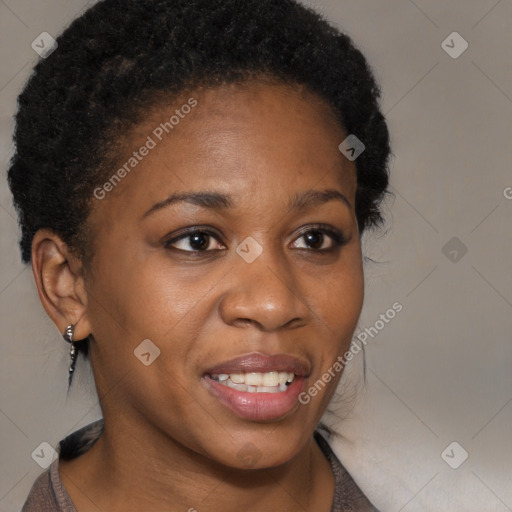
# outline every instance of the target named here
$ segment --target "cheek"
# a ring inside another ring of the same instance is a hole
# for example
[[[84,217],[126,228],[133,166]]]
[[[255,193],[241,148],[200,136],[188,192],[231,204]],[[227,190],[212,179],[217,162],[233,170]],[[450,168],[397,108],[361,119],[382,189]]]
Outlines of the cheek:
[[[361,256],[358,247],[354,247],[343,255],[336,269],[329,269],[327,278],[322,281],[322,285],[318,293],[319,302],[316,307],[318,312],[332,333],[339,334],[345,340],[351,338],[357,324],[362,307],[364,296],[364,280]]]
[[[119,244],[110,244],[108,259],[106,250],[98,257],[92,296],[92,320],[95,336],[124,343],[137,344],[146,338],[158,340],[162,343],[168,343],[170,335],[176,335],[181,338],[186,332],[191,333],[201,329],[201,324],[208,321],[219,286],[226,271],[225,265],[214,265],[204,272],[193,266],[188,270],[178,265],[173,265],[164,257],[138,252],[125,246],[120,250],[115,248],[123,246]],[[364,285],[360,247],[358,243],[353,243],[343,248],[337,264],[317,268],[314,272],[311,266],[297,269],[297,277],[302,283],[304,300],[315,314],[311,321],[330,338],[334,334],[330,351],[340,351],[340,343],[349,343],[356,326],[362,306]]]
[[[327,408],[337,389],[340,380],[345,368],[346,360],[342,365],[339,358],[349,350],[361,311],[364,297],[364,278],[361,258],[357,256],[357,251],[354,251],[354,257],[350,259],[350,264],[340,265],[337,272],[332,272],[330,277],[317,295],[316,313],[321,319],[317,327],[322,330],[322,350],[315,350],[313,357],[317,360],[316,368],[310,380],[306,394],[307,398],[317,405],[316,411],[317,415],[315,421],[319,421],[323,413]]]
[[[198,334],[203,324],[207,321],[211,298],[221,277],[221,265],[216,271],[198,272],[197,268],[188,271],[177,265],[173,265],[164,257],[147,257],[143,254],[137,259],[132,252],[132,257],[113,259],[117,263],[109,266],[98,262],[98,269],[109,269],[98,274],[95,282],[94,295],[102,298],[100,306],[93,304],[92,321],[96,339],[109,345],[112,349],[132,351],[145,339],[151,339],[161,350],[164,357],[167,348],[171,346],[174,355],[173,361],[183,359],[191,349],[188,342]],[[103,351],[111,350],[107,346]]]

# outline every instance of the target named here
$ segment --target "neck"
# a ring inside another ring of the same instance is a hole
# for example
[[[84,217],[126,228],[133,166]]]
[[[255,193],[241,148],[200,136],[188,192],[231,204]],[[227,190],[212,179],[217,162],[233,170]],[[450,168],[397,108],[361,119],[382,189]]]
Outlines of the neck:
[[[104,433],[93,447],[84,455],[74,460],[60,463],[60,472],[63,483],[78,510],[86,512],[90,510],[108,510],[113,512],[124,510],[171,510],[224,512],[228,510],[260,511],[264,510],[329,512],[334,492],[334,478],[329,464],[312,436],[294,458],[278,467],[267,469],[240,469],[224,466],[191,450],[160,432],[151,431],[143,424],[123,428],[121,420],[112,425],[106,420]]]

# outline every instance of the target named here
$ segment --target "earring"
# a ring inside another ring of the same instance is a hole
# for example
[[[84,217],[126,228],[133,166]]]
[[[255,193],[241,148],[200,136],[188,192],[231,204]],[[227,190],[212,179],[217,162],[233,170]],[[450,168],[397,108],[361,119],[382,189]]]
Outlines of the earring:
[[[66,327],[63,337],[66,342],[70,343],[71,346],[70,351],[70,356],[69,379],[69,385],[71,385],[73,374],[75,369],[76,361],[78,354],[78,349],[74,340],[74,325],[71,324]]]

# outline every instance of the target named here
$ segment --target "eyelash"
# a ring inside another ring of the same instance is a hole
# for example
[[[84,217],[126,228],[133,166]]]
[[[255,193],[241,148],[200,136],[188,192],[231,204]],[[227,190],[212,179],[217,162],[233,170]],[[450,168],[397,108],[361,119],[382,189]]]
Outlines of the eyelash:
[[[327,225],[319,224],[302,231],[296,239],[297,240],[310,233],[320,233],[327,236],[332,239],[333,246],[326,249],[317,249],[299,248],[299,250],[306,250],[321,253],[330,253],[340,248],[346,244],[347,240],[343,234],[337,230]],[[218,251],[224,249],[204,250],[187,250],[172,248],[172,245],[188,237],[192,237],[194,235],[200,234],[215,238],[220,244],[222,242],[217,234],[209,229],[205,228],[193,228],[163,243],[165,249],[179,251],[185,253],[198,254]]]

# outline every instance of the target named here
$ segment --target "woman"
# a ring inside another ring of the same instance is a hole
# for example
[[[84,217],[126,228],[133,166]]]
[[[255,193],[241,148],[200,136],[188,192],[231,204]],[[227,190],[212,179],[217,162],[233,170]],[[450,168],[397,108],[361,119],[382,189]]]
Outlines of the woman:
[[[92,7],[57,39],[58,48],[39,63],[19,99],[14,155],[8,175],[22,230],[22,260],[31,263],[42,304],[70,346],[70,385],[79,353],[90,358],[104,419],[73,434],[60,443],[59,457],[34,484],[23,511],[193,511],[363,511],[375,509],[343,467],[317,429],[342,373],[363,302],[363,276],[360,236],[381,221],[379,206],[388,185],[389,135],[378,105],[379,89],[364,58],[348,38],[293,0],[105,0]]]

